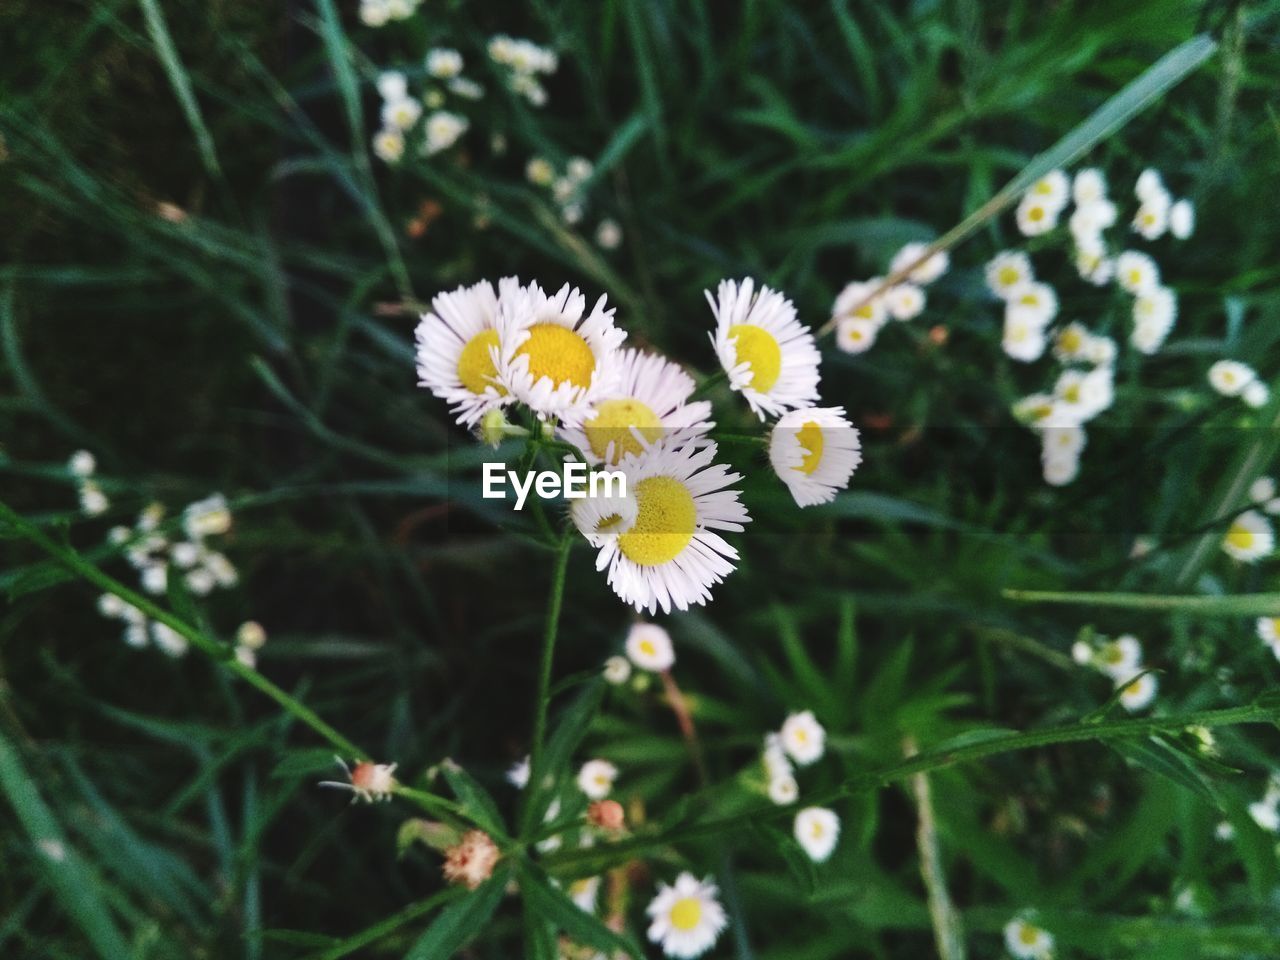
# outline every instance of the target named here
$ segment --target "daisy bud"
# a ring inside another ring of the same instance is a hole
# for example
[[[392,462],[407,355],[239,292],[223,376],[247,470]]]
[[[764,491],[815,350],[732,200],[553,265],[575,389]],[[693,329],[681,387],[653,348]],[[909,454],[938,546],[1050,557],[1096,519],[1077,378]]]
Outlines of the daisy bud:
[[[241,624],[236,633],[236,641],[238,645],[254,650],[261,649],[265,644],[267,637],[265,629],[258,622],[250,620]]]
[[[577,778],[577,784],[582,791],[591,800],[601,800],[605,798],[611,789],[614,781],[618,775],[618,768],[613,764],[603,759],[594,759],[586,762],[581,768]]]
[[[96,471],[96,461],[93,455],[87,450],[78,450],[70,457],[68,463],[68,469],[73,475],[83,478],[91,476]]]
[[[613,656],[606,660],[603,671],[603,675],[607,683],[617,686],[625,684],[631,675],[631,663],[623,656]]]
[[[768,786],[768,794],[770,801],[777,805],[784,806],[795,802],[798,798],[798,785],[794,777],[787,775],[776,777],[770,780]]]
[[[478,830],[471,830],[464,834],[460,842],[447,850],[443,870],[444,879],[449,883],[464,886],[472,891],[492,876],[494,868],[501,856],[500,852],[488,834]]]
[[[622,805],[615,800],[606,800],[595,801],[589,805],[587,813],[587,820],[595,826],[610,832],[621,830],[625,825],[625,814]]]

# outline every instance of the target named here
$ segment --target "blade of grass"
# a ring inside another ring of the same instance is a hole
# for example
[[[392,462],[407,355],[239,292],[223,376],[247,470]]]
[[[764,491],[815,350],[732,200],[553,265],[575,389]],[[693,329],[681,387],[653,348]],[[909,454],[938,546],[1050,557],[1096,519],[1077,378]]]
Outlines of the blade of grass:
[[[195,138],[202,164],[210,176],[221,179],[221,170],[216,153],[214,141],[201,113],[190,78],[182,62],[167,26],[158,0],[139,0],[148,32],[176,97]]]
[[[1204,616],[1223,617],[1251,617],[1280,615],[1280,593],[1245,594],[1230,596],[1166,595],[1113,592],[1072,592],[1005,589],[1002,593],[1007,599],[1027,603],[1045,603],[1187,613]]]

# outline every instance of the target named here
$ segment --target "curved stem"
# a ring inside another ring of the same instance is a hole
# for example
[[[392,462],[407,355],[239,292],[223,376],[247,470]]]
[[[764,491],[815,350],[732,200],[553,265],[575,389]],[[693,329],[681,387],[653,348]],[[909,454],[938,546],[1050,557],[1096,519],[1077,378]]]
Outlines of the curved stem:
[[[147,597],[133,591],[81,557],[73,550],[58,544],[37,527],[0,501],[0,524],[6,524],[74,574],[135,607],[149,618],[167,626],[182,636],[193,646],[217,661],[222,667],[257,689],[318,734],[344,756],[355,759],[369,759],[368,755],[327,723],[314,711],[253,669],[236,660],[227,646],[206,636],[189,624],[165,610]]]
[[[533,816],[532,807],[540,791],[544,745],[546,730],[553,660],[572,538],[572,533],[567,531],[561,537],[553,570],[539,671],[530,759],[530,774],[527,788],[527,802],[529,806],[525,813],[525,822],[530,822]]]

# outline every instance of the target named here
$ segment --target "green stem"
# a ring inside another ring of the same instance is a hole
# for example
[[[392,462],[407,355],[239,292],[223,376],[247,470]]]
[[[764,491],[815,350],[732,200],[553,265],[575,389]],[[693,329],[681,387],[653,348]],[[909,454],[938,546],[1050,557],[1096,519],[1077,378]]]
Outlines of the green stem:
[[[37,527],[0,501],[0,523],[6,524],[76,575],[135,607],[148,617],[169,627],[181,635],[193,646],[217,661],[221,666],[260,691],[300,721],[310,727],[345,757],[355,759],[368,759],[368,755],[323,720],[311,709],[253,669],[242,664],[233,657],[228,647],[206,636],[187,623],[160,607],[149,598],[131,590],[70,549],[59,545]]]
[[[432,896],[412,904],[395,914],[338,943],[317,953],[308,956],[303,960],[339,960],[383,938],[400,927],[440,906],[459,898],[465,892],[462,887],[453,886],[445,889]]]
[[[822,806],[920,774],[995,755],[1058,744],[1088,741],[1104,742],[1150,736],[1196,726],[1213,727],[1253,723],[1276,723],[1280,718],[1280,708],[1256,705],[1193,713],[1178,717],[1129,719],[1100,723],[1083,721],[1070,725],[1021,733],[993,734],[992,738],[952,748],[922,753],[884,768],[855,776],[834,789],[805,799],[808,804]],[[548,857],[544,863],[549,870],[568,868],[574,873],[598,869],[600,861],[614,862],[642,851],[708,835],[720,836],[751,823],[761,823],[794,814],[793,808],[767,804],[734,815],[689,823],[659,834],[638,836],[614,844],[561,852]]]
[[[1071,592],[1004,589],[1002,593],[1007,599],[1030,603],[1046,603],[1189,613],[1207,616],[1251,617],[1280,615],[1280,592],[1220,596],[1147,594],[1118,592]]]
[[[534,801],[540,792],[539,787],[542,776],[542,763],[546,730],[554,649],[557,636],[572,537],[567,531],[561,538],[554,567],[541,655],[530,758],[530,777],[526,788],[529,807],[525,812],[526,823],[532,822]]]

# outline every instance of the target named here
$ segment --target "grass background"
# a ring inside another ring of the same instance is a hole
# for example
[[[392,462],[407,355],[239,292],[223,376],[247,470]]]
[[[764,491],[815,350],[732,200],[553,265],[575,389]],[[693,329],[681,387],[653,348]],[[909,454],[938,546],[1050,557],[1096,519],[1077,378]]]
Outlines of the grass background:
[[[500,773],[526,750],[550,557],[475,497],[474,454],[439,404],[413,385],[412,304],[452,285],[511,273],[608,292],[632,338],[708,373],[714,364],[702,291],[723,276],[754,275],[787,291],[815,326],[844,282],[878,273],[900,243],[941,234],[1169,49],[1205,28],[1224,36],[1219,54],[1091,154],[1119,193],[1148,164],[1199,205],[1197,237],[1158,257],[1183,306],[1175,345],[1147,364],[1119,369],[1120,403],[1092,438],[1080,482],[1057,492],[1039,482],[1034,438],[1010,423],[1008,401],[1043,384],[1000,359],[996,312],[981,292],[980,264],[1015,238],[1006,216],[960,247],[920,326],[892,327],[869,355],[824,354],[823,401],[844,405],[863,426],[867,461],[833,508],[798,513],[750,449],[730,448],[758,527],[739,539],[744,561],[707,608],[668,618],[715,782],[734,778],[789,709],[812,705],[832,732],[834,760],[801,784],[806,793],[899,758],[906,735],[926,747],[975,727],[1030,728],[1074,720],[1107,701],[1107,681],[1062,659],[1080,628],[1137,633],[1164,676],[1160,710],[1172,714],[1251,701],[1279,675],[1244,618],[1011,605],[999,592],[1011,586],[1231,593],[1274,589],[1273,573],[1189,553],[1240,470],[1263,471],[1269,432],[1202,388],[1207,363],[1229,354],[1272,372],[1280,306],[1280,222],[1271,199],[1280,162],[1278,4],[931,2],[480,4],[429,0],[412,27],[360,28],[349,4],[7,3],[0,6],[0,219],[1,499],[87,551],[154,497],[175,507],[220,488],[238,503],[229,547],[243,586],[201,606],[201,627],[222,638],[251,615],[270,631],[261,669],[369,750],[414,773],[452,755],[511,807]],[[318,951],[440,889],[435,859],[393,856],[401,810],[350,808],[319,790],[314,739],[196,655],[177,662],[124,649],[83,584],[22,588],[35,551],[4,540],[3,582],[12,589],[0,623],[0,940],[12,956],[295,957]],[[1224,773],[1169,750],[1070,745],[1014,754],[932,777],[945,868],[976,957],[998,955],[997,930],[1017,910],[1037,906],[1068,957],[1271,957],[1280,923],[1275,844],[1242,815],[1277,757],[1274,730],[1222,733]],[[716,956],[898,958],[933,950],[907,791],[893,787],[840,803],[846,835],[835,861],[815,873],[769,828],[681,845],[678,852],[725,884],[734,925]],[[431,42],[458,46],[491,90],[461,157],[392,172],[365,159],[376,115],[375,67],[408,60]],[[657,820],[698,785],[673,720],[650,695],[611,694],[582,751],[616,760],[628,791]],[[580,549],[572,555],[557,677],[596,668],[631,620]],[[531,154],[594,159],[593,211],[623,224],[624,247],[607,255],[567,228],[521,174]],[[499,31],[551,44],[562,56],[545,111],[522,107],[482,68],[484,39]],[[78,446],[94,450],[117,512],[102,521],[80,521],[63,461]],[[513,955],[522,939],[520,912],[504,906],[469,949],[477,957]],[[1120,302],[1096,293],[1071,300],[1081,319],[1122,331]],[[677,861],[668,849],[636,868],[637,907]],[[356,956],[401,956],[427,923],[416,919]],[[741,405],[717,394],[721,426],[742,433],[752,425]],[[443,211],[421,239],[404,229],[425,200]],[[1127,559],[1135,534],[1154,534],[1164,546],[1141,564]],[[76,852],[54,867],[32,841],[53,836]],[[1238,826],[1234,845],[1213,840],[1218,807]],[[511,149],[494,157],[483,134],[499,128]],[[945,348],[926,341],[926,323],[949,328]],[[157,214],[162,202],[186,212],[180,223]]]

